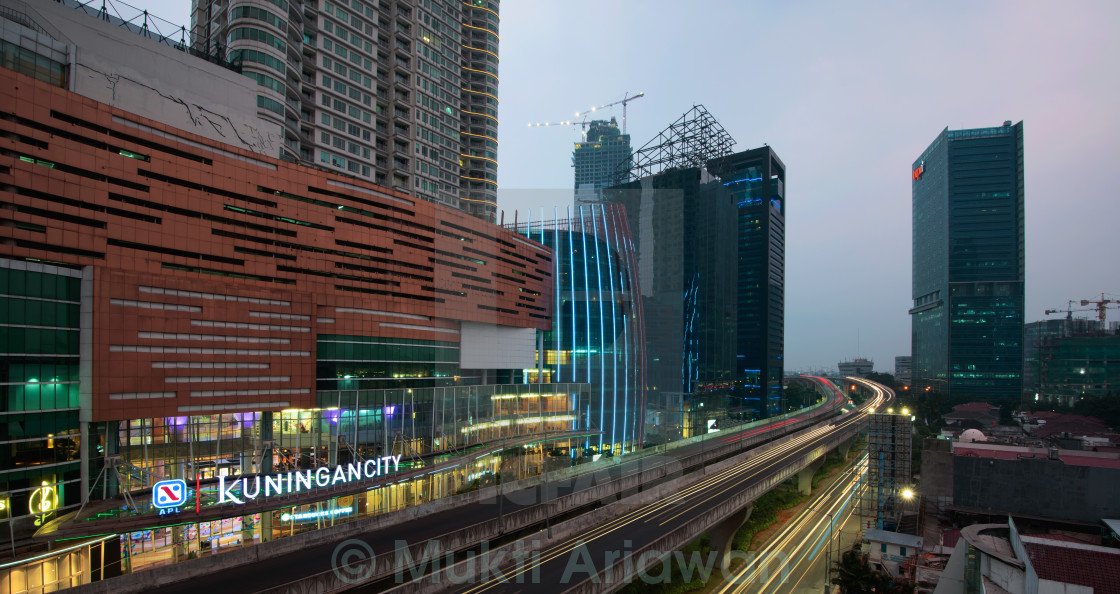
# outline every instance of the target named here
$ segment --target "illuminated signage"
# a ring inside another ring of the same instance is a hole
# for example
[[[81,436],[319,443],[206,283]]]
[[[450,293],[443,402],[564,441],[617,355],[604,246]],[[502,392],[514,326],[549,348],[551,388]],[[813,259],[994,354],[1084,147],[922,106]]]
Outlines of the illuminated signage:
[[[352,512],[353,507],[342,507],[331,510],[325,510],[292,514],[285,513],[281,515],[281,521],[286,522],[327,517],[344,514]]]
[[[33,491],[29,499],[29,509],[30,513],[38,516],[34,523],[37,526],[41,526],[51,512],[58,507],[59,501],[57,490],[44,481],[41,487]]]
[[[924,172],[924,160],[912,171],[912,179],[915,181],[919,180],[919,179]]]
[[[161,509],[166,509],[177,508],[186,502],[187,494],[187,487],[185,481],[180,479],[166,480],[157,482],[153,487],[152,496],[152,501],[154,506]]]
[[[398,471],[401,455],[381,457],[334,468],[323,467],[313,470],[284,473],[263,477],[263,492],[261,476],[236,478],[227,483],[225,476],[219,477],[219,504],[226,503],[244,504],[248,500],[284,494],[288,494],[376,477],[388,473],[392,463],[392,472]]]

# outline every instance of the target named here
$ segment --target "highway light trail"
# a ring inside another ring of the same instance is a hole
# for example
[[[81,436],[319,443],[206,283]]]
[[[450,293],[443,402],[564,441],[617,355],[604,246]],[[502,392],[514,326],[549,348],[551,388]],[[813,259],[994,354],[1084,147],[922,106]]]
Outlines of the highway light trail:
[[[689,521],[688,515],[706,509],[762,479],[768,480],[784,467],[795,460],[812,452],[813,448],[823,446],[829,436],[863,421],[867,410],[882,404],[890,396],[875,385],[867,383],[877,394],[853,414],[837,417],[832,424],[814,428],[781,442],[771,444],[755,455],[732,466],[704,477],[668,497],[622,515],[543,550],[535,563],[519,567],[503,575],[504,579],[471,586],[465,592],[484,592],[499,588],[518,588],[517,581],[525,582],[524,574],[531,572],[535,578],[543,568],[553,574],[575,550],[593,543],[622,552],[610,562],[621,561],[624,547],[615,544],[643,542],[634,535],[651,529],[658,534],[665,534]],[[562,584],[546,579],[537,587],[549,590],[561,587],[565,589],[577,584]],[[725,438],[731,442],[747,437],[741,434]],[[842,401],[844,395],[835,389],[836,402]],[[754,434],[757,430],[753,429],[742,433]],[[807,548],[811,541],[807,541],[801,548]]]

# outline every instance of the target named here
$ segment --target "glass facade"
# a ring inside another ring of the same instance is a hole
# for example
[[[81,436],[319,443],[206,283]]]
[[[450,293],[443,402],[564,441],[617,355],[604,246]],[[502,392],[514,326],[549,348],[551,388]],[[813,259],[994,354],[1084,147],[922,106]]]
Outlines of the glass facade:
[[[552,328],[543,333],[544,365],[554,381],[583,382],[591,387],[591,397],[584,412],[584,429],[597,429],[603,432],[590,446],[600,452],[624,453],[641,447],[643,442],[646,386],[644,320],[638,295],[637,260],[624,212],[617,205],[591,204],[578,206],[574,215],[566,219],[521,226],[519,231],[555,250],[556,305]]]
[[[1120,389],[1120,334],[1091,336],[1087,335],[1058,338],[1047,341],[1040,347],[1039,378],[1039,400],[1059,403],[1070,406],[1076,401],[1086,397],[1115,397]]]
[[[707,167],[671,170],[607,190],[605,200],[623,205],[634,234],[647,328],[650,423],[666,438],[708,430],[708,422],[720,423],[720,419],[747,420],[782,412],[784,329],[784,166],[768,146],[708,161]]]
[[[80,502],[81,440],[79,428],[79,355],[81,276],[79,271],[36,263],[0,259],[0,421],[0,493],[5,507],[0,517],[15,519],[20,531],[28,530],[53,518],[59,509]]]
[[[913,281],[912,336],[914,385],[948,393],[952,399],[983,398],[1019,398],[1022,388],[1024,323],[1024,212],[1022,123],[1012,125],[1009,121],[1002,127],[943,132],[913,165]]]
[[[769,147],[763,147],[709,162],[709,168],[721,178],[735,205],[737,225],[737,309],[736,358],[737,388],[742,390],[744,402],[762,407],[766,417],[783,412],[782,387],[784,372],[784,266],[785,173],[784,165]]]

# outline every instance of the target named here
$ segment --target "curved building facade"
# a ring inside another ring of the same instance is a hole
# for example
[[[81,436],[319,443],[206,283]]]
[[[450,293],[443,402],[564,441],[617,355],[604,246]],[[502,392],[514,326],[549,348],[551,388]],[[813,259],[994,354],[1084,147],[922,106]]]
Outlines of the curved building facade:
[[[586,383],[590,386],[590,399],[580,416],[581,428],[602,431],[587,444],[599,452],[624,453],[641,447],[644,440],[646,389],[645,325],[638,281],[637,258],[624,210],[620,205],[592,204],[580,206],[566,218],[525,224],[516,227],[519,232],[555,250],[554,318],[551,328],[543,333],[544,364],[551,374],[551,381]]]

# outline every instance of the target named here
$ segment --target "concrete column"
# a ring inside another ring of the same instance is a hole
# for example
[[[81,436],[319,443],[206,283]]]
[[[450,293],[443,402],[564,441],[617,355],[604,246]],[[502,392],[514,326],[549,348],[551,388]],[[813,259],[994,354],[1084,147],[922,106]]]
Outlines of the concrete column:
[[[841,455],[842,459],[847,460],[850,449],[854,442],[856,436],[852,436],[851,438],[845,440],[838,445],[837,448],[838,453]]]
[[[799,471],[797,475],[799,492],[804,495],[811,495],[812,479],[816,471],[824,463],[824,457],[821,457],[811,463],[803,469]]]
[[[733,513],[711,528],[709,532],[710,537],[711,549],[720,553],[720,570],[726,570],[729,564],[731,549],[735,535],[740,527],[748,520],[753,510],[753,503]]]
[[[268,542],[272,540],[273,536],[273,515],[271,511],[262,511],[261,516],[260,530],[261,536],[261,542]]]
[[[261,413],[260,437],[262,449],[260,466],[258,472],[265,475],[272,474],[273,468],[273,453],[274,440],[273,429],[274,413],[271,411],[265,411]]]

